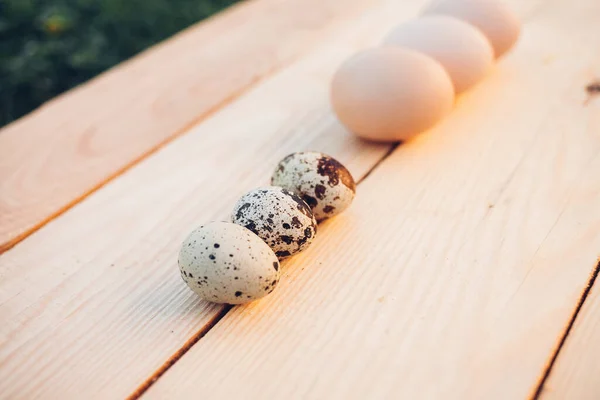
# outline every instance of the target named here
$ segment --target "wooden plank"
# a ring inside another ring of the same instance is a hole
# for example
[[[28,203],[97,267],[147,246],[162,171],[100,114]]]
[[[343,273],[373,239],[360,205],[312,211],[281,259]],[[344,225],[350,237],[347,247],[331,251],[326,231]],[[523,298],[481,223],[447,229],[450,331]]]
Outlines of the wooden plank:
[[[597,379],[600,374],[600,341],[598,337],[600,332],[599,322],[600,308],[600,290],[597,278],[600,260],[591,278],[592,286],[575,321],[569,334],[556,359],[554,367],[550,370],[550,374],[541,391],[542,400],[565,399],[592,400],[600,399],[600,384]],[[600,169],[600,163],[594,167]],[[595,207],[597,212],[599,207]]]
[[[0,131],[0,254],[107,182],[159,148],[194,124],[223,106],[265,77],[287,65],[320,42],[326,33],[372,4],[366,0],[290,0],[256,0],[243,3],[220,16],[198,25],[115,68],[86,84],[59,97],[27,116]]]
[[[357,177],[363,176],[388,150],[388,146],[366,143],[352,137],[336,121],[329,110],[327,82],[341,61],[367,43],[376,42],[395,21],[416,14],[420,0],[389,7],[376,6],[358,20],[340,25],[313,55],[293,65],[260,85],[151,157],[113,181],[0,257],[0,391],[1,397],[48,398],[116,398],[126,396],[172,361],[172,357],[195,340],[221,311],[221,307],[201,302],[185,286],[177,272],[176,259],[179,243],[191,229],[204,221],[227,218],[234,203],[244,191],[267,182],[275,163],[287,153],[307,149],[324,151],[341,159]]]
[[[587,51],[600,45],[600,29],[595,22],[596,0],[575,1],[547,2],[529,16],[520,45],[483,84],[461,98],[454,113],[436,129],[398,149],[361,184],[353,207],[341,217],[326,223],[310,252],[289,260],[279,288],[272,296],[251,305],[234,308],[146,392],[146,399],[184,398],[387,399],[519,399],[533,394],[546,364],[559,341],[595,264],[600,246],[600,101],[586,102],[585,86],[600,70],[600,55]]]
[[[557,345],[557,351],[560,350],[555,360],[549,359],[548,371],[549,375],[540,390],[541,398],[545,400],[560,399],[597,400],[600,396],[600,384],[597,379],[600,373],[599,357],[600,353],[600,346],[598,322],[600,298],[597,276],[600,268],[600,246],[596,247],[597,258],[595,271],[590,264],[590,274],[589,285],[580,297],[581,308],[574,310],[573,317],[576,317],[571,327],[565,327],[567,335],[563,346]],[[574,23],[578,18],[589,21],[592,15],[600,15],[600,4],[590,5],[586,12],[587,18],[582,14],[566,15]],[[595,79],[586,89],[588,93],[585,103],[588,107],[598,106],[600,102],[597,91],[593,90],[593,83],[599,82]],[[595,219],[600,210],[600,201],[596,200],[595,207],[591,210],[581,210],[581,220]],[[591,179],[598,181],[597,171],[600,171],[600,160],[596,160],[595,164],[590,167]],[[595,77],[600,79],[600,71],[596,71]],[[595,135],[600,135],[600,129],[596,128]],[[596,122],[600,117],[600,113],[596,113]]]

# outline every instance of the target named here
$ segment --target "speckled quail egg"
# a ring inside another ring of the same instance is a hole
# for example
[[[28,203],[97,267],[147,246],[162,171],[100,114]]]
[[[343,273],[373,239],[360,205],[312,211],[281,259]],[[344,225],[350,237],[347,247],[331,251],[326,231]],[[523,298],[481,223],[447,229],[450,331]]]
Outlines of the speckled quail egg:
[[[309,206],[299,197],[290,191],[280,187],[264,187],[255,189],[242,196],[235,206],[232,215],[232,222],[244,226],[266,242],[280,259],[293,255],[307,248],[315,237],[317,226],[314,216]]]
[[[263,241],[250,231],[239,225],[227,222],[212,222],[196,229],[185,239],[180,250],[178,262],[182,278],[190,288],[202,298],[208,301],[217,303],[240,304],[258,299],[272,292],[279,281],[279,262],[275,254]]]
[[[279,186],[289,190],[301,197],[311,208],[316,219],[320,221],[338,214],[350,206],[356,191],[356,184],[350,172],[340,163],[330,156],[317,152],[298,152],[287,156],[278,164],[271,180],[272,185]]]

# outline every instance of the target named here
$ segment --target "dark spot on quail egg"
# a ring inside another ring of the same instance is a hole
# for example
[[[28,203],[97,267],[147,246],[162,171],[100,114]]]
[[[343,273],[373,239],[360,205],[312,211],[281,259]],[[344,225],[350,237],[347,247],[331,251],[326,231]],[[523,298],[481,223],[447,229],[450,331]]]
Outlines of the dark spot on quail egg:
[[[307,194],[303,194],[302,197],[305,202],[312,208],[316,207],[318,204],[318,202],[316,198],[308,195]]]
[[[325,198],[326,187],[324,185],[320,184],[316,184],[315,187],[315,192],[317,199],[322,200]]]
[[[258,229],[257,231],[256,225],[254,221],[251,221],[244,225],[246,229],[247,229],[251,231],[256,234],[258,234]]]
[[[285,258],[290,256],[292,254],[288,251],[278,251],[275,253],[278,258],[281,259]]]
[[[309,206],[300,198],[290,191],[277,187],[268,187],[256,189],[246,194],[239,200],[232,213],[232,222],[248,228],[267,243],[280,259],[297,253],[309,246],[316,232],[316,221]],[[255,224],[260,220],[266,220],[265,224]],[[308,237],[305,233],[308,229],[311,233]]]
[[[279,280],[279,262],[275,254],[264,241],[250,231],[239,225],[225,222],[213,222],[193,231],[183,243],[179,255],[178,262],[182,278],[191,289],[205,300],[220,303],[239,304],[258,299],[270,293],[273,289],[265,289],[263,279]],[[214,249],[210,254],[201,253],[199,249],[205,247],[210,246]],[[197,246],[190,247],[186,244],[198,241]],[[186,279],[195,277],[199,278],[192,280]]]
[[[291,220],[291,225],[295,228],[301,228],[302,226],[302,224],[298,218],[299,217],[293,217]]]
[[[354,197],[356,189],[356,184],[350,173],[341,163],[329,156],[316,152],[299,152],[287,156],[279,164],[272,176],[271,183],[284,188],[293,192],[302,198],[312,210],[315,218],[319,221],[338,214],[345,210],[351,203]]]
[[[287,244],[291,244],[293,241],[293,237],[285,235],[281,235],[280,238],[283,242]]]

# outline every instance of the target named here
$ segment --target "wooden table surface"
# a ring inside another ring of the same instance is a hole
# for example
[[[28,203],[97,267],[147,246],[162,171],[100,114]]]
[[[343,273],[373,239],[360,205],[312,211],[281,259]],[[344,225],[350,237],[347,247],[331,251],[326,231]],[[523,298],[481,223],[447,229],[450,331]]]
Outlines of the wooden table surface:
[[[596,0],[508,0],[525,24],[519,43],[480,85],[458,98],[453,113],[433,130],[399,147],[359,141],[335,120],[328,102],[328,81],[341,62],[358,50],[377,44],[391,27],[418,14],[425,0],[250,0],[197,25],[53,101],[0,131],[0,354],[0,399],[181,399],[600,399],[600,283],[595,284],[600,252],[600,95],[589,86],[600,79],[600,3]],[[200,301],[180,279],[176,261],[179,244],[191,229],[205,221],[226,219],[237,198],[247,190],[267,183],[276,162],[288,153],[310,149],[329,153],[344,162],[359,181],[356,201],[345,214],[322,224],[312,248],[285,262],[281,283],[273,294],[258,302],[233,308]]]

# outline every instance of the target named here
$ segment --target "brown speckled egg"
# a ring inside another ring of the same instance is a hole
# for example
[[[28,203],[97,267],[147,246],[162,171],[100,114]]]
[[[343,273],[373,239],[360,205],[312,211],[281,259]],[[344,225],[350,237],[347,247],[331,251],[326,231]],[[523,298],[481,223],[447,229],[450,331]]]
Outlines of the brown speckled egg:
[[[178,262],[182,278],[190,288],[202,298],[208,301],[217,303],[240,304],[258,299],[272,292],[279,281],[279,262],[275,254],[263,241],[250,231],[238,225],[226,222],[212,222],[194,230],[184,241],[180,250]]]
[[[340,163],[330,156],[317,152],[298,152],[287,156],[279,163],[271,179],[272,185],[279,186],[289,190],[301,197],[311,208],[316,219],[320,221],[339,214],[349,207],[355,195],[356,189],[355,181],[349,171]]]
[[[302,199],[293,193],[280,187],[263,187],[251,191],[241,197],[234,208],[232,215],[232,222],[243,226],[255,233],[260,238],[264,240],[280,259],[296,254],[309,246],[316,235],[316,221],[310,208]]]

